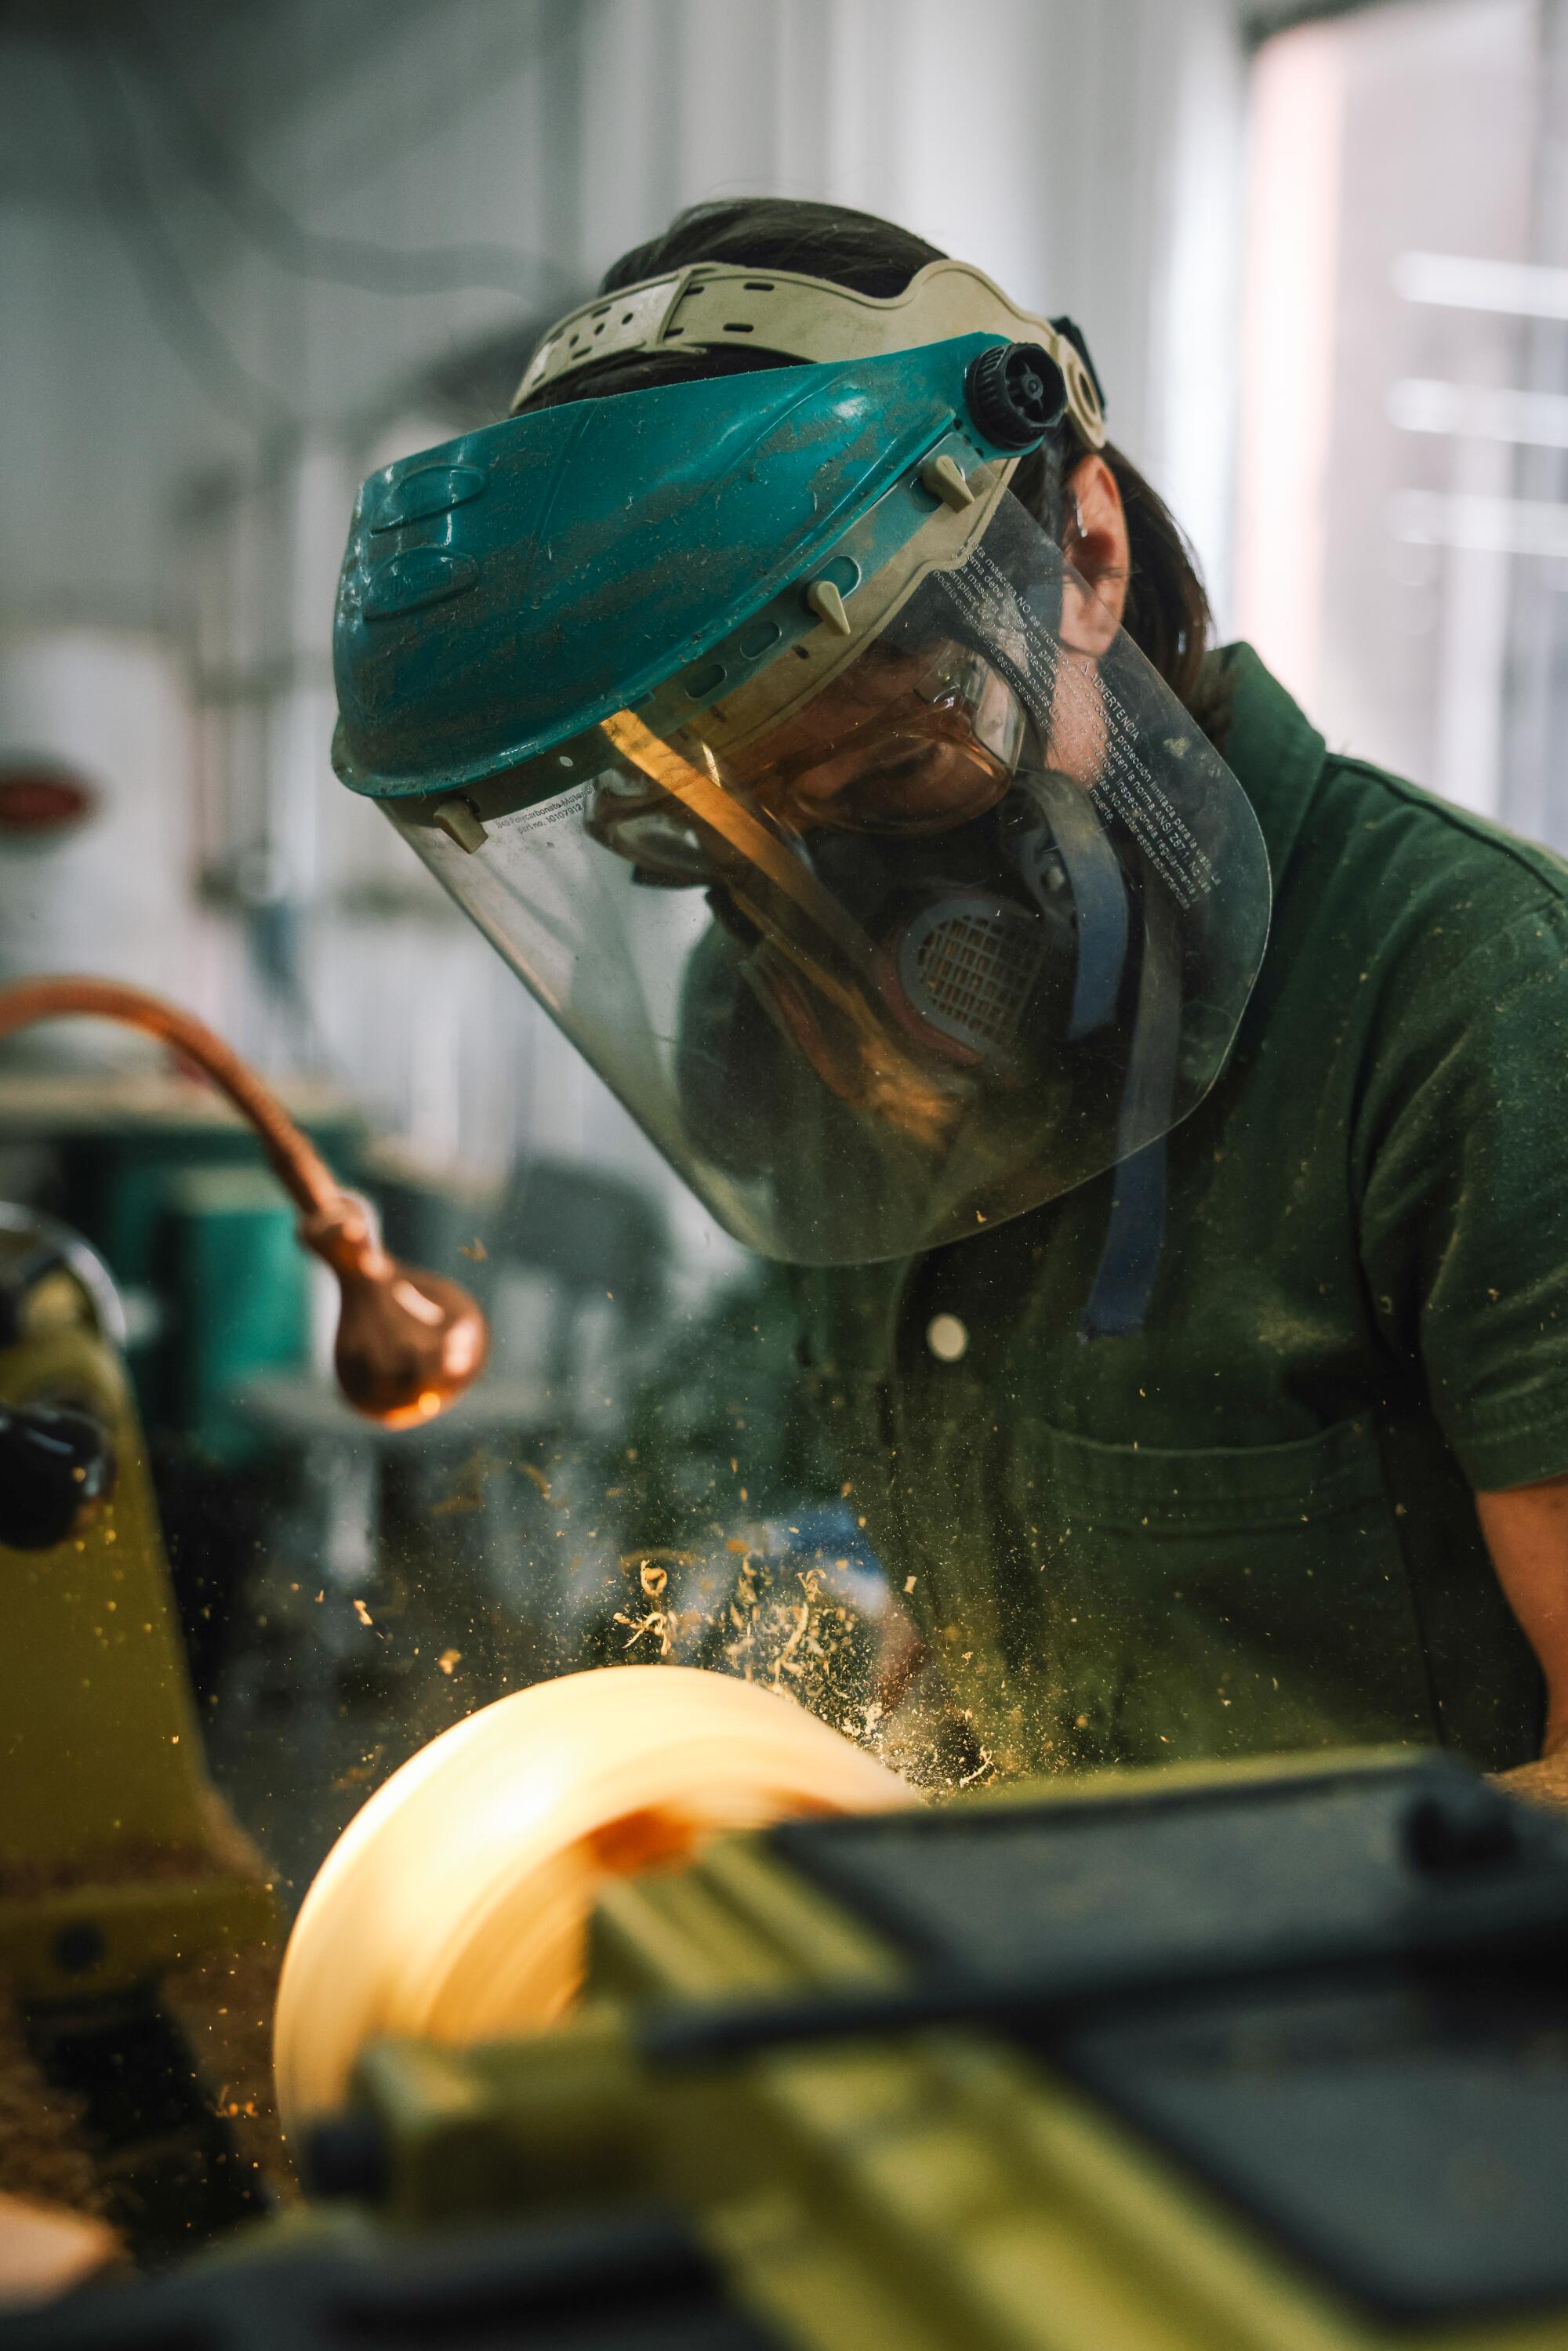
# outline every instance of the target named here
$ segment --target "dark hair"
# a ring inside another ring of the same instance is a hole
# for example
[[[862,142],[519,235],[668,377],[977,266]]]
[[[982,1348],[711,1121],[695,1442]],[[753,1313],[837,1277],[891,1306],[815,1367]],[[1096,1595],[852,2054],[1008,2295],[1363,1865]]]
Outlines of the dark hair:
[[[600,291],[606,294],[696,262],[710,261],[821,277],[878,298],[896,295],[929,262],[943,257],[937,248],[903,228],[868,214],[824,203],[752,196],[700,204],[682,212],[664,233],[626,253],[605,275]],[[1211,733],[1218,732],[1212,675],[1204,672],[1212,617],[1191,549],[1168,508],[1124,453],[1108,443],[1102,453],[1116,481],[1126,514],[1131,554],[1124,626],[1154,666]],[[727,348],[695,355],[667,351],[612,358],[551,384],[524,404],[531,407],[681,380],[779,365],[779,354]],[[1054,441],[1021,464],[1012,484],[1016,493],[1054,537],[1061,531],[1062,447]]]

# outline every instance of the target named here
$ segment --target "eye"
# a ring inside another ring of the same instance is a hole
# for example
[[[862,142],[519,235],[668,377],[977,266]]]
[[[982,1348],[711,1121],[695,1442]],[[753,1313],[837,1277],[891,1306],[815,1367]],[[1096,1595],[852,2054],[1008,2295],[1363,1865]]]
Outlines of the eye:
[[[936,747],[928,745],[917,745],[905,751],[867,767],[862,772],[860,780],[894,781],[915,775],[929,764]]]

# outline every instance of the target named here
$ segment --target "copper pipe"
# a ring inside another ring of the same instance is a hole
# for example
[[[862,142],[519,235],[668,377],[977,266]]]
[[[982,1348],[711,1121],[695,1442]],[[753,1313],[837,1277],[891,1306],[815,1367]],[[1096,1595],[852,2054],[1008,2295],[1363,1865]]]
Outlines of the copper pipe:
[[[487,1332],[482,1311],[464,1290],[442,1276],[400,1265],[374,1239],[364,1207],[340,1186],[329,1167],[260,1078],[225,1042],[192,1015],[140,989],[112,981],[72,976],[27,980],[0,990],[0,1038],[41,1019],[90,1016],[118,1020],[158,1038],[193,1061],[256,1129],[275,1172],[300,1210],[299,1238],[331,1268],[340,1283],[341,1306],[334,1355],[339,1382],[349,1403],[367,1416],[394,1428],[434,1418],[470,1384],[486,1358]]]

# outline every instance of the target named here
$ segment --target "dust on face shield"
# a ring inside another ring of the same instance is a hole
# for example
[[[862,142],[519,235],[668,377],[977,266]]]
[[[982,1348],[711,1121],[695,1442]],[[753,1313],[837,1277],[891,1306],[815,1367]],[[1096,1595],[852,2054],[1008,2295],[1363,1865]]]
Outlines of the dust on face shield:
[[[392,820],[728,1232],[765,1254],[807,1265],[864,1262],[915,1253],[1036,1207],[1155,1141],[1195,1108],[1219,1072],[1261,959],[1270,910],[1267,858],[1250,806],[1201,731],[1021,503],[1000,488],[960,559],[925,568],[874,621],[848,626],[859,583],[852,562],[796,626],[768,606],[723,647],[564,744],[467,787],[455,827],[450,797],[390,800]]]

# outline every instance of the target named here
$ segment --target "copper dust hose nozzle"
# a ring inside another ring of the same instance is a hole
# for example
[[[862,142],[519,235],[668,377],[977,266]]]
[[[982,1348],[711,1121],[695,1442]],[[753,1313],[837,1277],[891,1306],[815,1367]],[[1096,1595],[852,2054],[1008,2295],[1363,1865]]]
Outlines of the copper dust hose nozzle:
[[[254,1126],[281,1182],[301,1211],[298,1236],[337,1275],[342,1298],[334,1361],[342,1393],[357,1410],[389,1427],[413,1426],[435,1416],[466,1388],[485,1364],[488,1334],[482,1311],[463,1289],[439,1275],[403,1267],[380,1248],[362,1206],[340,1189],[331,1172],[265,1083],[232,1049],[193,1016],[133,987],[72,975],[22,982],[0,989],[0,1039],[37,1019],[66,1017],[107,1018],[135,1027],[172,1046],[199,1066]]]

